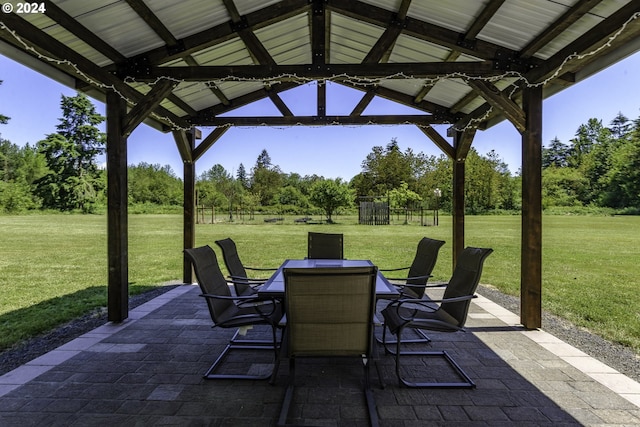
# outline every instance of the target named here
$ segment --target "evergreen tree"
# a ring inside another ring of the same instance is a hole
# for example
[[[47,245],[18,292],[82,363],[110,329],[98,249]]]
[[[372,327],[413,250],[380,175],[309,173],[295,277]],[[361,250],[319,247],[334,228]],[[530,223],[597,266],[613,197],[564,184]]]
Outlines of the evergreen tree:
[[[74,97],[62,96],[61,107],[63,115],[57,128],[58,132],[48,135],[46,139],[38,143],[38,148],[45,158],[49,169],[49,173],[37,181],[37,192],[43,201],[43,207],[67,211],[78,209],[84,212],[90,212],[98,199],[98,194],[102,187],[95,156],[104,153],[105,135],[98,130],[97,125],[104,121],[104,117],[98,114],[89,99],[83,94],[79,94]]]
[[[544,147],[542,150],[542,167],[547,168],[552,166],[559,167],[564,167],[568,166],[568,160],[570,156],[571,152],[570,146],[563,144],[556,136],[551,142],[548,148]]]
[[[609,129],[613,138],[616,139],[622,139],[630,132],[632,128],[632,124],[626,116],[620,111],[615,118],[611,121]]]
[[[248,189],[249,187],[249,179],[247,175],[246,169],[242,163],[239,164],[238,170],[236,174],[236,178],[241,185],[244,189]]]

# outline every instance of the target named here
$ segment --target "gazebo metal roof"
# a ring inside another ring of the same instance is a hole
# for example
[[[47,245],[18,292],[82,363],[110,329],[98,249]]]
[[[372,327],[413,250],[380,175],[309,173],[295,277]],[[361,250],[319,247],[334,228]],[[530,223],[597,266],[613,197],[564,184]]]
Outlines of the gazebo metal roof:
[[[133,105],[162,83],[164,97],[150,118],[162,129],[184,129],[193,126],[219,126],[229,123],[242,124],[243,120],[220,119],[220,115],[262,98],[270,98],[283,116],[264,120],[265,124],[379,123],[381,118],[356,119],[375,95],[415,108],[416,117],[397,117],[394,121],[420,124],[447,123],[484,128],[505,117],[504,105],[518,102],[521,85],[543,85],[545,98],[577,82],[640,49],[640,6],[632,0],[444,0],[289,0],[281,1],[228,0],[210,1],[136,0],[116,1],[58,0],[44,2],[45,13],[10,13],[1,15],[0,52],[103,101],[107,90],[114,88]],[[349,117],[325,117],[322,85],[327,80],[363,91],[363,100]],[[313,81],[320,82],[316,117],[295,117],[277,93]]]
[[[523,217],[521,255],[522,322],[527,328],[541,325],[541,154],[542,100],[588,77],[640,49],[640,0],[359,0],[52,0],[44,2],[5,3],[0,18],[0,53],[107,103],[107,148],[109,199],[109,320],[121,320],[127,317],[127,274],[126,139],[142,120],[163,131],[172,131],[184,163],[185,203],[184,247],[194,245],[195,162],[230,126],[249,125],[416,124],[453,162],[453,257],[464,248],[464,162],[475,133],[507,118],[522,134]],[[327,81],[361,91],[363,97],[348,115],[332,115],[327,110]],[[297,116],[279,94],[314,81],[317,97],[303,100],[315,106],[315,115]],[[415,115],[362,115],[375,96],[414,108]],[[258,117],[233,116],[234,109],[268,98],[281,114]],[[431,126],[448,123],[451,143]],[[194,140],[202,136],[196,127],[216,127],[197,145]],[[191,266],[185,261],[184,280],[191,280]]]

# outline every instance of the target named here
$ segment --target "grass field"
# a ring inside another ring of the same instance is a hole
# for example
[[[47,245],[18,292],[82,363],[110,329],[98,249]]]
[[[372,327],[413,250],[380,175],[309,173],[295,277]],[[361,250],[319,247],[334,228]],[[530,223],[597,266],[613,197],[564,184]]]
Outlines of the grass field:
[[[106,216],[56,215],[28,216],[0,216],[2,235],[0,246],[0,351],[25,338],[41,333],[89,311],[103,309],[106,304],[107,265]],[[640,353],[640,280],[636,272],[640,239],[640,217],[543,216],[543,307],[610,340],[626,344]],[[441,216],[439,227],[422,227],[417,225],[363,226],[355,224],[355,219],[340,217],[335,225],[296,225],[290,217],[282,223],[266,224],[259,220],[252,224],[202,224],[196,226],[197,245],[209,244],[218,251],[213,240],[231,236],[236,242],[245,264],[260,267],[277,266],[286,258],[304,257],[306,253],[306,235],[308,231],[339,232],[345,234],[345,257],[371,259],[382,268],[406,265],[411,261],[418,240],[423,236],[446,240],[434,272],[434,280],[447,280],[451,273],[451,217]],[[171,280],[180,280],[182,272],[182,217],[178,215],[131,215],[129,221],[129,269],[130,293],[134,294]],[[496,251],[486,260],[482,281],[512,295],[518,295],[520,283],[520,218],[516,216],[479,216],[466,218],[466,245],[490,247]]]

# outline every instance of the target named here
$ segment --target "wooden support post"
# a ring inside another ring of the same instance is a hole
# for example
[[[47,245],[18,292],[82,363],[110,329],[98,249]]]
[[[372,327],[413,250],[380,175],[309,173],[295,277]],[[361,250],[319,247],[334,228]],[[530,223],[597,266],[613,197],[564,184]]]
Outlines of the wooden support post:
[[[126,104],[120,95],[112,91],[108,91],[106,111],[107,115],[107,147],[106,151],[107,167],[107,206],[108,273],[108,321],[120,322],[128,318],[128,225],[127,170],[127,139],[123,134],[123,119],[126,115]]]
[[[476,128],[469,128],[462,131],[458,131],[452,130],[454,141],[453,147],[455,154],[453,161],[453,244],[452,252],[453,258],[453,269],[455,269],[456,262],[459,255],[463,250],[465,246],[465,164],[467,155],[471,147],[472,142],[476,132]]]
[[[541,328],[542,310],[541,306],[542,292],[542,186],[542,87],[531,87],[523,89],[523,106],[526,116],[526,129],[522,134],[522,217],[521,240],[521,322],[526,329]]]
[[[465,160],[460,161],[453,159],[453,195],[452,200],[453,204],[452,208],[453,220],[453,245],[452,249],[453,263],[453,270],[455,267],[457,258],[464,248],[465,242],[465,197],[464,193],[465,183]]]
[[[196,180],[195,161],[189,160],[183,160],[183,182],[184,188],[183,211],[183,249],[193,248],[195,245],[195,206],[196,202],[195,195],[195,184]],[[185,255],[183,261],[183,283],[193,283],[193,275],[191,263]],[[192,152],[194,150],[196,133],[192,132],[184,132],[183,136],[186,140]]]

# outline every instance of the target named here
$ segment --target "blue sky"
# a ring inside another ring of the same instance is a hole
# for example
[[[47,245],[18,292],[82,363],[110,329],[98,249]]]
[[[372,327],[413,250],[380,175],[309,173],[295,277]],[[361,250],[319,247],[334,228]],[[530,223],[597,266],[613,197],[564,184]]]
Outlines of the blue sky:
[[[268,151],[273,163],[287,173],[312,174],[348,180],[361,171],[361,164],[374,145],[385,145],[395,138],[402,150],[411,147],[413,151],[438,156],[442,152],[414,125],[400,126],[352,126],[273,128],[232,128],[197,162],[197,174],[202,173],[218,162],[233,174],[241,162],[249,171],[263,148]],[[601,119],[606,126],[620,111],[632,120],[640,118],[640,52],[544,101],[543,109],[543,141],[545,145],[557,136],[564,144],[574,137],[578,127],[594,117]],[[61,94],[73,96],[76,92],[0,54],[0,113],[12,118],[7,125],[0,125],[0,136],[18,145],[33,144],[54,132],[59,119]],[[128,164],[144,162],[170,166],[178,176],[182,176],[182,163],[171,134],[164,134],[143,124],[134,131],[128,141]],[[520,135],[509,122],[505,121],[488,130],[477,132],[473,147],[482,155],[494,149],[513,171],[517,171],[521,164]],[[328,91],[327,115],[348,114],[362,94],[332,84]],[[315,106],[304,102],[310,96],[314,100],[313,87],[307,86],[280,95],[295,114],[311,115]],[[384,100],[375,100],[364,113],[371,114],[412,112],[411,110]],[[268,100],[244,108],[246,114],[263,115],[278,114]],[[99,112],[104,114],[104,104],[94,101]],[[202,128],[203,134],[207,135],[212,128]],[[230,115],[237,115],[240,109]]]

